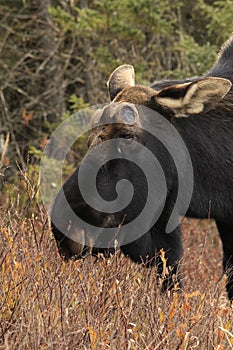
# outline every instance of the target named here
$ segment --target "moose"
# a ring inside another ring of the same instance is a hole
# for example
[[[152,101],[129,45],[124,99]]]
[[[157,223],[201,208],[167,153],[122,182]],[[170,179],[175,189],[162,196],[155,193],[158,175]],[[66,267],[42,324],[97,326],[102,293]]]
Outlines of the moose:
[[[229,299],[233,301],[233,98],[232,84],[233,78],[233,36],[224,45],[214,66],[204,76],[178,80],[168,80],[156,81],[149,87],[135,84],[134,69],[131,65],[122,65],[114,70],[107,83],[110,101],[105,107],[96,111],[92,118],[92,128],[88,140],[88,151],[83,160],[91,173],[96,161],[101,159],[107,163],[100,168],[96,177],[96,187],[103,198],[110,202],[116,198],[116,183],[125,178],[133,184],[134,190],[132,201],[123,209],[108,213],[104,210],[98,210],[87,203],[81,192],[78,181],[80,167],[69,177],[56,197],[51,214],[52,228],[61,256],[66,259],[81,259],[89,254],[96,255],[100,252],[107,255],[113,252],[113,248],[96,244],[100,237],[102,228],[115,228],[119,231],[138,216],[147,201],[148,189],[143,171],[121,155],[126,148],[139,143],[151,151],[159,161],[165,175],[167,191],[154,197],[154,210],[152,204],[150,211],[161,209],[152,226],[140,236],[136,236],[134,240],[123,242],[120,246],[121,251],[135,262],[150,266],[157,265],[157,275],[162,275],[161,249],[165,252],[168,273],[163,283],[163,289],[173,289],[176,282],[180,288],[182,284],[180,262],[183,252],[180,226],[179,221],[169,234],[165,230],[176,201],[179,183],[176,166],[169,152],[159,140],[143,128],[143,122],[160,115],[171,125],[182,138],[191,160],[193,175],[193,187],[189,204],[185,213],[176,212],[177,217],[181,215],[192,218],[211,218],[215,219],[223,247],[223,267],[227,277],[226,287]],[[86,222],[96,227],[96,234],[88,233],[86,229],[73,222],[67,213],[67,206],[71,207],[72,211]],[[107,151],[111,152],[111,146],[104,146],[109,140],[124,140],[118,146],[119,157],[111,160],[105,156]],[[163,198],[163,206],[159,206],[160,199]],[[161,121],[158,126],[164,133]],[[156,186],[157,177],[155,173],[154,186]],[[142,150],[142,157],[146,157]],[[127,230],[123,233],[127,235]]]

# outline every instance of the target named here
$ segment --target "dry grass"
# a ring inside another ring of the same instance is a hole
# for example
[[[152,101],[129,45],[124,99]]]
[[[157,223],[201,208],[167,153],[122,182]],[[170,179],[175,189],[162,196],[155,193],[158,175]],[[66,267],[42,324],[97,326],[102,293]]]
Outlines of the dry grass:
[[[142,349],[153,350],[157,349],[182,350],[190,349],[207,350],[211,349],[222,350],[233,348],[233,326],[232,309],[225,293],[225,278],[222,278],[221,257],[221,245],[213,222],[184,221],[183,225],[185,253],[183,261],[184,285],[184,292],[162,295],[156,285],[155,270],[136,265],[119,253],[109,259],[99,259],[91,258],[66,264],[60,260],[49,226],[47,217],[41,206],[35,200],[33,188],[25,188],[26,194],[23,204],[16,195],[14,199],[5,196],[2,202],[0,225],[1,232],[0,265],[1,270],[0,279],[1,290],[0,297],[0,349],[18,350],[27,349],[35,350],[40,349],[91,349]]]

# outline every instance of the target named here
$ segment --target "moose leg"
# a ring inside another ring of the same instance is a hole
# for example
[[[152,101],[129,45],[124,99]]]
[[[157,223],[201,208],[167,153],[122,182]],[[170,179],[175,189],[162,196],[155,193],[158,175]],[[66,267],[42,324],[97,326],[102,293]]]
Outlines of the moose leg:
[[[216,222],[222,242],[223,248],[223,265],[224,271],[227,275],[227,282],[226,287],[228,295],[230,301],[233,301],[233,237],[232,226],[226,224],[221,222]]]
[[[156,248],[158,255],[156,259],[157,271],[158,277],[163,278],[162,287],[162,291],[169,290],[173,289],[174,287],[180,289],[182,288],[182,285],[180,269],[180,261],[183,254],[183,246],[182,244],[180,227],[177,227],[174,231],[170,233],[160,232],[155,232]]]

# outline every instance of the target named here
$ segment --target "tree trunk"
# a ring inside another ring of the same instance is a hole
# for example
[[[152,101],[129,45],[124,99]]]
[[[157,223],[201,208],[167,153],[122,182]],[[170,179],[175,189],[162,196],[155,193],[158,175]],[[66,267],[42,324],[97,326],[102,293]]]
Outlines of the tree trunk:
[[[42,31],[41,42],[39,43],[41,55],[42,62],[37,69],[37,73],[41,76],[41,80],[44,86],[46,92],[44,97],[45,101],[46,110],[42,111],[45,118],[48,118],[49,122],[58,122],[63,114],[64,114],[66,109],[65,102],[65,86],[63,83],[64,80],[62,63],[58,52],[59,46],[59,42],[56,38],[56,33],[53,24],[52,20],[48,11],[48,7],[52,5],[51,0],[47,0],[41,1],[34,0],[33,5],[38,7],[38,11],[40,15],[42,22]]]

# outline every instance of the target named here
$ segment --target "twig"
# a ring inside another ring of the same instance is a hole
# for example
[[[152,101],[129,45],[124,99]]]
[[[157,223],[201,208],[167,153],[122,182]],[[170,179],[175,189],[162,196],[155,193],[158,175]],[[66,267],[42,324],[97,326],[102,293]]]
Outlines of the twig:
[[[0,90],[0,97],[2,102],[3,108],[7,121],[10,131],[12,140],[13,140],[17,155],[18,155],[21,160],[22,160],[22,158],[18,144],[16,140],[16,139],[10,118],[9,112],[4,95],[2,90]]]
[[[127,214],[124,214],[123,218],[122,220],[117,228],[117,229],[113,238],[110,240],[108,248],[110,248],[111,243],[113,243],[118,235],[121,228],[126,218]]]
[[[8,131],[6,138],[6,139],[4,143],[3,149],[1,157],[1,163],[2,163],[6,153],[8,147],[10,136],[9,132]]]
[[[62,288],[60,278],[58,278],[59,285],[60,299],[60,318],[61,326],[62,338],[64,337],[64,333],[63,318],[63,305],[62,292]]]

